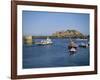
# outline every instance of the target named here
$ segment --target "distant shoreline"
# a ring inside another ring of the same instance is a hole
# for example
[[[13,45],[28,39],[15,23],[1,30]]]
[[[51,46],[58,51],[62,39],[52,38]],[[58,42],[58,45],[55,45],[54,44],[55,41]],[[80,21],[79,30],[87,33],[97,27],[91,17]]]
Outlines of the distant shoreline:
[[[37,39],[46,39],[48,37],[52,39],[60,39],[58,38],[62,39],[66,38],[69,39],[67,38],[78,39],[88,39],[88,36],[80,37],[62,37],[50,36],[32,36],[32,38]],[[25,38],[25,37],[26,36],[22,37]]]
[[[89,39],[90,36],[88,35],[83,34],[80,32],[76,30],[68,30],[70,29],[63,31],[57,31],[53,33],[51,34],[53,35],[43,35],[45,36],[41,35],[39,36],[33,35],[29,35],[33,38],[43,38],[41,39],[49,37],[50,38],[71,38],[78,39],[76,38],[83,39]],[[28,36],[23,36],[24,38]]]

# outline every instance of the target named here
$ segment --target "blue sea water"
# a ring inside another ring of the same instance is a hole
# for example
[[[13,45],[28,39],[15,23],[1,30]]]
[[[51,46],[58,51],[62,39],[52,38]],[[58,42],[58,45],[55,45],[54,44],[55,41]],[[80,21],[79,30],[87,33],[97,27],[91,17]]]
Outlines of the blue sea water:
[[[82,48],[78,47],[77,52],[73,54],[70,53],[68,49],[69,40],[65,39],[52,39],[53,43],[52,45],[43,45],[45,46],[41,45],[41,46],[33,44],[32,45],[24,44],[23,45],[23,67],[24,69],[29,68],[41,68],[56,67],[65,67],[72,66],[70,67],[74,66],[72,67],[77,66],[85,66],[89,65],[89,48]],[[87,43],[86,42],[88,41],[84,40],[77,40],[75,41],[78,46],[81,42]],[[35,41],[40,41],[44,39],[42,39],[35,39]]]

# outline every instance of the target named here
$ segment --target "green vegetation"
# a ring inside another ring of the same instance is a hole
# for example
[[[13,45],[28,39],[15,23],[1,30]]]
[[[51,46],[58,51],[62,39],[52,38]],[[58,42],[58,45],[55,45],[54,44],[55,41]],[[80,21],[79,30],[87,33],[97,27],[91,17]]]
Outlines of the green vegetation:
[[[65,31],[58,31],[52,34],[52,36],[62,38],[69,38],[67,37],[74,38],[82,38],[83,39],[88,38],[88,35],[85,35],[80,32],[76,30],[67,30]]]
[[[31,37],[35,39],[36,38],[43,38],[41,39],[45,38],[44,39],[48,37],[51,38],[70,38],[68,37],[72,38],[76,38],[85,39],[89,39],[89,35],[85,35],[80,32],[76,30],[68,30],[64,31],[58,31],[49,36],[33,36]],[[27,36],[23,36],[24,41],[27,42],[25,40],[27,39],[25,37]]]

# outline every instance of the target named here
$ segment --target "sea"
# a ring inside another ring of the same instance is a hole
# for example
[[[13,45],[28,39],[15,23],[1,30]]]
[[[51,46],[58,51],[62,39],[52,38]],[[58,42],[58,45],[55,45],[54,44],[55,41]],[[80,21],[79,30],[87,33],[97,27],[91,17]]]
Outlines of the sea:
[[[23,54],[22,58],[23,56],[22,61],[23,69],[38,68],[42,68],[57,67],[68,67],[83,66],[89,66],[90,62],[89,64],[90,60],[89,62],[90,58],[89,60],[90,56],[90,51],[89,47],[86,48],[78,47],[76,52],[72,54],[72,53],[69,52],[68,47],[69,43],[70,43],[69,39],[63,38],[65,39],[61,39],[57,38],[59,39],[52,39],[53,44],[47,45],[42,45],[30,44],[32,45],[28,44],[24,44],[23,42]],[[79,47],[80,43],[86,43],[89,41],[82,39],[84,40],[73,40]],[[43,39],[35,39],[32,41],[39,42],[42,40],[45,40]]]

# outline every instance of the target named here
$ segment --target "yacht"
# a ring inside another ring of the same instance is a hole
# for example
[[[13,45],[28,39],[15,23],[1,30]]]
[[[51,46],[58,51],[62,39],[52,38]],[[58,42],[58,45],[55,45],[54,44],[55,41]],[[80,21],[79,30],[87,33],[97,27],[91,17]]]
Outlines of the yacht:
[[[37,42],[36,44],[41,45],[48,45],[53,43],[51,39],[50,39],[48,36],[46,40],[41,40],[41,42]]]
[[[41,44],[52,44],[53,43],[51,39],[50,39],[48,36],[46,40],[41,40]]]

